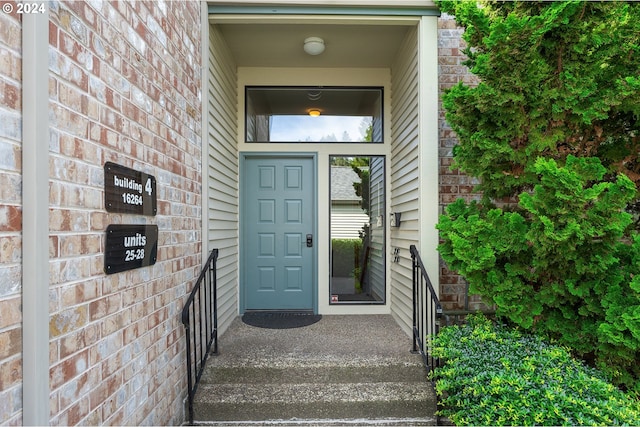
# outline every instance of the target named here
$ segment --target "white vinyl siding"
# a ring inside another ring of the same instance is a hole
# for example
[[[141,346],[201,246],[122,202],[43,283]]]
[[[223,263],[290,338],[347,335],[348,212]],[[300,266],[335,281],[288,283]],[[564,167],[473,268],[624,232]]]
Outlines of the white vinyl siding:
[[[371,252],[370,257],[369,280],[372,293],[382,300],[385,298],[385,283],[386,279],[385,264],[386,251],[385,250],[385,230],[386,226],[385,213],[385,163],[383,157],[372,157],[370,167],[370,215],[371,219],[370,230],[370,247]],[[378,225],[379,218],[381,223]]]
[[[418,237],[420,230],[420,214],[419,133],[419,75],[418,28],[412,28],[407,35],[392,67],[391,84],[391,136],[392,144],[390,189],[391,193],[390,212],[401,212],[401,227],[391,229],[391,247],[400,249],[398,262],[391,263],[391,311],[402,327],[409,332],[412,321],[412,273],[409,249],[411,244],[419,245]]]
[[[337,204],[333,204],[331,208],[331,239],[360,239],[360,233],[364,227],[363,226],[369,222],[369,216],[361,209],[359,204],[349,204],[345,205]]]
[[[379,112],[373,117],[372,126],[372,141],[384,141],[383,129],[384,123],[384,118],[382,114],[383,110],[382,105],[383,100],[380,98],[377,103],[374,107],[376,108],[373,110]]]
[[[233,59],[223,39],[215,26],[210,26],[210,36],[208,102],[208,159],[207,163],[208,179],[208,243],[210,250],[216,248],[220,250],[217,264],[219,329],[223,331],[237,315],[238,298],[238,179],[237,132],[237,74]]]
[[[266,115],[257,115],[254,110],[253,99],[252,97],[246,97],[246,132],[245,141],[270,141],[270,134],[269,117]]]

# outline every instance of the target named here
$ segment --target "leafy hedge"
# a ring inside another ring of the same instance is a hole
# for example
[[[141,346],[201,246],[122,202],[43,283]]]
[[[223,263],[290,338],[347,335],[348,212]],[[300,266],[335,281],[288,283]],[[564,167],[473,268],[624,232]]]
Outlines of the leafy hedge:
[[[606,380],[604,375],[571,357],[566,348],[549,344],[534,335],[522,333],[515,329],[493,324],[490,320],[480,315],[469,316],[468,325],[445,327],[432,342],[434,355],[445,360],[445,365],[435,370],[436,388],[442,407],[440,414],[448,417],[457,425],[640,425],[640,402],[626,395]]]
[[[463,275],[469,281],[472,292],[481,294],[486,301],[496,304],[498,314],[521,326],[558,340],[585,358],[594,358],[599,368],[606,372],[614,381],[640,393],[640,248],[640,235],[632,232],[625,240],[625,231],[633,220],[623,207],[636,195],[634,185],[623,175],[618,176],[616,182],[601,182],[606,170],[596,158],[578,158],[570,156],[564,166],[551,159],[538,159],[533,167],[540,180],[532,191],[521,194],[518,206],[509,211],[473,203],[467,205],[461,200],[449,206],[438,224],[442,239],[439,251],[449,267]]]
[[[337,277],[352,277],[356,263],[356,257],[358,257],[362,246],[362,239],[332,239],[332,250],[333,256],[332,260],[333,264],[333,275]]]
[[[585,359],[594,361],[616,383],[640,393],[640,185],[640,2],[614,1],[474,1],[436,0],[442,11],[455,16],[456,22],[464,28],[466,64],[479,81],[472,87],[462,82],[445,92],[442,100],[447,120],[460,142],[454,149],[453,168],[479,180],[483,199],[481,203],[457,202],[449,206],[438,226],[442,243],[439,250],[448,267],[468,279],[471,294],[480,294],[485,302],[497,306],[497,313],[520,326],[557,340]]]

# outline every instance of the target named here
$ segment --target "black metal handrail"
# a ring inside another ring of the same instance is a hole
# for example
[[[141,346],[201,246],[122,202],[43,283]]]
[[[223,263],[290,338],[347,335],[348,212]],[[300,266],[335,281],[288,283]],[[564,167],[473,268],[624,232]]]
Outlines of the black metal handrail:
[[[218,350],[217,327],[217,292],[216,263],[218,256],[218,249],[213,249],[206,262],[197,281],[188,298],[182,311],[182,322],[185,328],[187,364],[188,396],[188,411],[189,423],[193,425],[193,403],[195,394],[209,354],[217,354]]]
[[[415,245],[410,245],[410,251],[412,260],[413,300],[413,347],[412,352],[421,354],[426,368],[431,371],[438,366],[439,360],[433,357],[428,347],[428,337],[433,337],[439,332],[440,322],[443,312],[441,305],[417,249]]]

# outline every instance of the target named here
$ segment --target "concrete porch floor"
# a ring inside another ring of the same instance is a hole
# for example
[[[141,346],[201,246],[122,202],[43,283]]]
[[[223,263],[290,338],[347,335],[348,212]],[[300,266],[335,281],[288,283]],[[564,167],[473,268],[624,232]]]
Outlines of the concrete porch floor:
[[[288,329],[267,329],[250,326],[243,323],[240,317],[236,318],[228,329],[219,338],[219,355],[211,358],[210,365],[225,364],[252,366],[284,367],[289,366],[321,366],[339,361],[359,366],[364,362],[379,362],[387,361],[395,363],[402,361],[409,365],[419,364],[421,359],[410,351],[412,344],[411,339],[400,327],[391,315],[324,315],[320,321],[307,327]]]
[[[196,424],[242,425],[435,425],[435,397],[432,386],[427,380],[421,357],[411,353],[411,340],[390,315],[353,315],[349,316],[327,315],[314,325],[290,329],[263,329],[244,324],[240,318],[235,319],[227,331],[219,337],[219,355],[210,357],[196,397]]]

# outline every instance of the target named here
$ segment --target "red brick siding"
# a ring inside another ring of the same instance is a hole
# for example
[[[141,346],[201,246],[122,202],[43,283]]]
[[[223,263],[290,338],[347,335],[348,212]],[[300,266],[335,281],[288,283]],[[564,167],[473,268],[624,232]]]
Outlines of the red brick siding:
[[[51,149],[50,172],[50,412],[52,425],[180,424],[184,418],[183,400],[186,394],[183,335],[178,313],[200,270],[201,226],[200,22],[200,3],[195,1],[78,2],[51,3],[49,34]],[[107,213],[104,206],[104,164],[107,160],[149,173],[157,177],[158,213],[155,217]],[[112,223],[141,223],[159,225],[158,262],[153,266],[105,276],[104,272],[105,228]]]
[[[442,106],[441,97],[445,90],[452,87],[461,82],[471,85],[477,84],[477,78],[462,64],[466,57],[462,52],[465,47],[465,42],[461,37],[464,29],[457,27],[454,17],[443,14],[438,20],[438,57],[440,101],[439,106],[439,155],[440,167],[439,198],[440,212],[443,213],[447,205],[460,198],[468,201],[478,199],[480,195],[473,193],[477,180],[451,168],[453,157],[453,148],[458,142],[457,136],[445,120],[445,112]],[[477,296],[467,296],[466,284],[463,278],[456,273],[448,269],[445,263],[441,259],[440,266],[440,298],[445,310],[476,309],[485,307]]]
[[[22,143],[21,112],[22,108],[21,59],[21,17],[14,11],[13,13],[0,12],[0,425],[22,425],[22,314],[21,310],[22,252],[22,198],[21,194],[22,176]],[[0,6],[6,4],[14,9],[15,3],[1,1]]]

